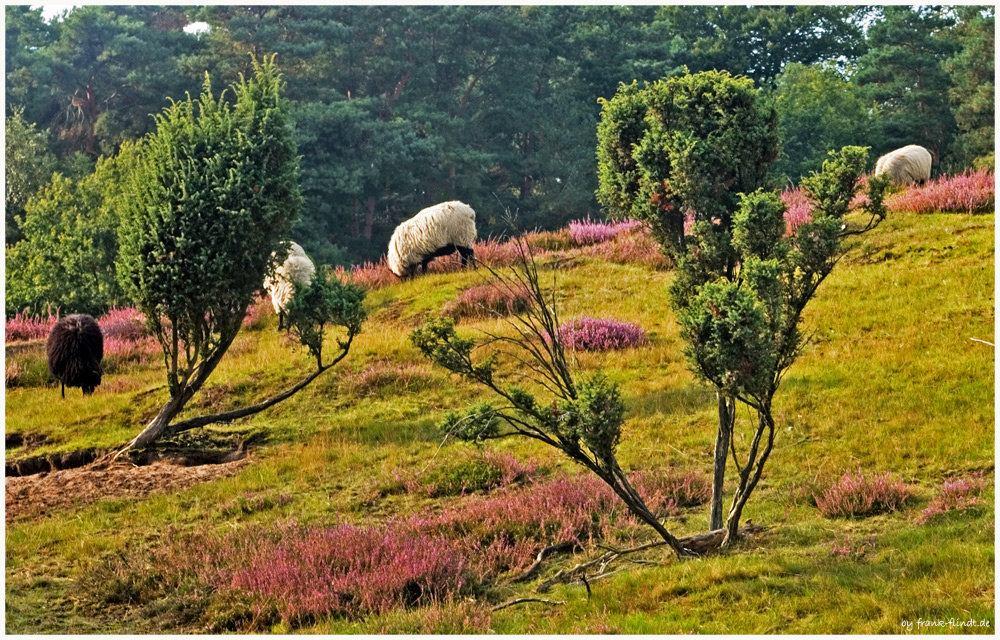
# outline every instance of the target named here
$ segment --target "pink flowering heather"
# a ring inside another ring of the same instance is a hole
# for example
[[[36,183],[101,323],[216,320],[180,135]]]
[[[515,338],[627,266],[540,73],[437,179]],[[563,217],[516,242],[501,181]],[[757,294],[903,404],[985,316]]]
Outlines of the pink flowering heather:
[[[448,302],[443,310],[443,314],[457,318],[496,317],[509,315],[525,311],[531,307],[534,301],[531,293],[526,287],[510,288],[498,283],[489,282],[466,289],[457,298]]]
[[[891,211],[908,211],[916,213],[948,212],[971,213],[981,213],[992,212],[995,207],[995,177],[993,173],[984,169],[953,176],[942,176],[921,186],[912,186],[887,198],[886,205]]]
[[[961,511],[970,509],[979,503],[978,494],[987,486],[981,472],[966,477],[945,481],[937,495],[932,500],[927,508],[923,510],[917,521],[923,523],[938,515],[955,510]]]
[[[565,228],[555,231],[535,231],[524,234],[521,238],[535,251],[561,251],[569,249],[572,246],[569,229]]]
[[[825,517],[865,517],[889,511],[894,511],[901,507],[912,495],[910,487],[890,473],[865,475],[860,470],[856,473],[847,472],[831,487],[825,491],[822,496],[815,496],[817,507]]]
[[[59,311],[57,307],[54,311],[51,307],[47,307],[45,316],[38,314],[32,316],[26,311],[17,313],[14,317],[6,320],[5,325],[5,343],[45,339],[59,318]]]
[[[140,340],[148,335],[145,324],[145,316],[134,307],[127,307],[123,308],[112,308],[97,320],[106,342],[109,338],[132,342]]]
[[[584,220],[571,221],[568,228],[570,241],[575,245],[582,246],[606,242],[624,233],[630,232],[643,224],[639,221],[630,219],[613,222],[596,222],[588,219]]]
[[[626,233],[622,233],[608,241],[579,248],[581,255],[593,256],[608,262],[619,264],[641,264],[654,269],[663,269],[671,266],[670,260],[662,253],[660,245],[654,240],[648,226],[643,225],[634,227]]]
[[[811,206],[802,188],[801,187],[790,190],[786,190],[781,193],[781,198],[787,207],[784,215],[786,223],[786,236],[794,235],[797,228],[802,224],[811,221]]]
[[[392,523],[384,527],[341,525],[325,528],[287,528],[276,542],[261,541],[246,564],[238,563],[226,568],[235,569],[229,578],[224,570],[216,586],[233,588],[274,603],[280,616],[288,623],[323,614],[345,614],[353,617],[382,612],[397,606],[414,606],[442,601],[450,594],[459,592],[465,584],[465,560],[456,548],[456,543],[442,536],[429,535],[415,531],[400,523]]]
[[[242,326],[251,330],[256,330],[262,328],[266,322],[269,316],[274,315],[273,306],[269,295],[265,293],[262,295],[258,294],[247,308],[246,313],[242,322]]]
[[[648,340],[645,331],[636,324],[612,319],[584,317],[567,323],[559,328],[559,336],[567,348],[588,351],[605,351],[629,348],[644,345]]]

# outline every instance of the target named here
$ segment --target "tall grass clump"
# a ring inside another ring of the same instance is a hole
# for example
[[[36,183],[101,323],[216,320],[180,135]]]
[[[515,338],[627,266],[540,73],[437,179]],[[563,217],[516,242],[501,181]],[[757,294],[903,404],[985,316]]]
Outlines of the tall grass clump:
[[[447,303],[443,311],[444,315],[451,316],[457,319],[466,318],[476,318],[505,316],[526,311],[533,303],[533,299],[529,290],[525,287],[509,288],[496,285],[488,282],[465,289],[457,298]]]
[[[648,338],[644,330],[636,324],[608,318],[583,317],[560,326],[558,330],[561,339],[566,348],[588,351],[601,351],[616,350],[640,346],[648,343]]]
[[[978,496],[986,486],[986,482],[981,472],[964,477],[945,481],[938,493],[931,501],[918,518],[917,522],[922,524],[937,516],[950,511],[962,511],[970,509],[979,504]]]
[[[422,476],[403,482],[410,493],[421,493],[431,497],[458,495],[480,491],[487,491],[500,487],[510,486],[527,480],[534,477],[539,469],[537,463],[531,462],[523,463],[509,454],[487,450],[475,455],[467,455],[450,464],[435,467]]]
[[[913,186],[886,198],[886,204],[891,211],[910,211],[919,214],[937,212],[976,213],[984,213],[993,211],[995,207],[995,175],[986,168],[953,176],[941,176],[921,186]]]
[[[913,494],[909,486],[889,472],[865,475],[859,470],[855,473],[847,472],[832,486],[824,491],[822,496],[814,496],[817,506],[822,514],[827,517],[866,517],[899,509]]]
[[[384,390],[391,390],[395,392],[411,392],[426,389],[432,377],[432,373],[428,367],[410,363],[400,363],[385,359],[380,359],[369,364],[359,372],[347,374],[341,379],[341,391],[347,395],[358,397],[372,397]]]

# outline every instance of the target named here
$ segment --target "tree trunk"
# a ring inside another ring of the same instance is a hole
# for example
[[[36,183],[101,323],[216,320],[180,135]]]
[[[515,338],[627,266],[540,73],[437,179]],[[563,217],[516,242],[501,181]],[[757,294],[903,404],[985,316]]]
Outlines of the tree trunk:
[[[715,446],[713,486],[709,529],[714,531],[722,528],[724,523],[723,516],[724,483],[725,473],[735,415],[735,403],[720,392],[717,394],[718,400],[719,426]]]
[[[172,419],[181,411],[186,403],[194,395],[190,387],[186,387],[179,395],[172,397],[151,422],[146,426],[142,432],[138,435],[123,448],[122,452],[147,446],[153,443],[163,436]]]

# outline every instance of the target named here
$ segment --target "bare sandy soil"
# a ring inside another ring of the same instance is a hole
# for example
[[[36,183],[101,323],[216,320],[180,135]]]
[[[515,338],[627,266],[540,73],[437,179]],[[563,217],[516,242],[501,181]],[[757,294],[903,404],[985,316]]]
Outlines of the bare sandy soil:
[[[11,476],[5,477],[6,507],[5,521],[41,516],[51,511],[76,507],[106,498],[140,498],[154,493],[173,491],[218,478],[233,475],[249,462],[248,456],[237,460],[215,464],[184,466],[164,459],[143,465],[137,465],[125,460],[107,465],[97,462],[77,468],[19,477]]]

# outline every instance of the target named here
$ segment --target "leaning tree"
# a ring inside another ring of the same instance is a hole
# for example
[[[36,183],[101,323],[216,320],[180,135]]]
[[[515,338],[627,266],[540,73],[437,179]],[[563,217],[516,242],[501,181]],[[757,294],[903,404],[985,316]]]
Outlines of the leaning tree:
[[[321,272],[308,287],[297,289],[289,314],[290,325],[316,361],[316,370],[292,388],[252,407],[170,424],[213,372],[238,333],[249,304],[280,256],[287,254],[287,238],[303,202],[298,187],[299,161],[280,76],[272,58],[253,62],[254,75],[233,85],[234,104],[212,95],[207,74],[201,99],[172,102],[156,119],[157,130],[145,138],[138,161],[129,178],[129,196],[122,207],[117,268],[121,284],[144,316],[164,355],[170,398],[152,421],[123,450],[142,447],[180,431],[256,413],[292,395],[345,356],[364,319],[363,291]],[[343,328],[334,357],[326,363],[323,356],[324,328],[331,326]]]
[[[785,206],[777,192],[765,190],[770,186],[769,168],[779,153],[774,110],[749,79],[715,71],[666,79],[645,86],[621,85],[615,98],[604,102],[598,133],[599,200],[611,216],[630,216],[646,221],[677,267],[670,302],[679,320],[691,369],[717,389],[719,425],[715,451],[711,529],[722,528],[724,474],[728,457],[732,457],[738,473],[736,492],[725,523],[727,545],[735,538],[743,508],[760,479],[775,440],[772,401],[784,374],[801,352],[805,341],[799,329],[803,310],[848,246],[845,239],[874,228],[886,215],[881,199],[887,182],[870,178],[864,217],[848,217],[852,200],[862,187],[867,150],[848,146],[824,163],[823,171],[803,180],[803,188],[811,206],[811,219],[790,235],[786,234]],[[734,436],[738,402],[750,408],[753,416],[748,447],[741,461]]]

